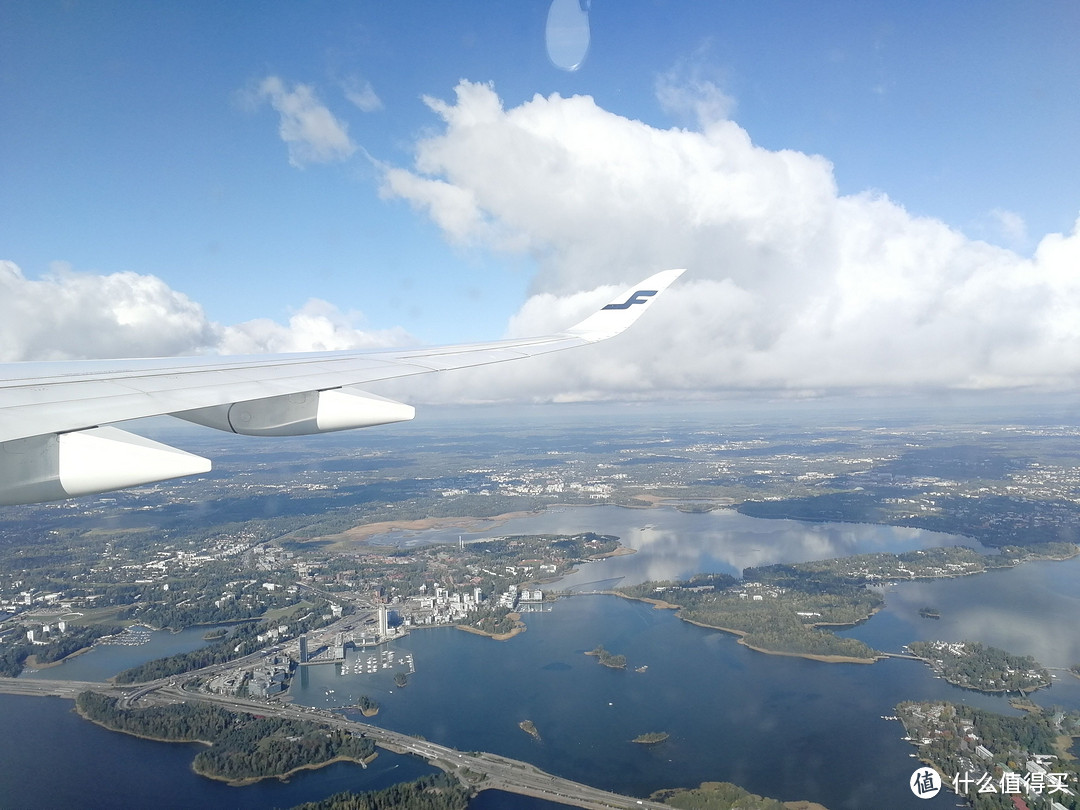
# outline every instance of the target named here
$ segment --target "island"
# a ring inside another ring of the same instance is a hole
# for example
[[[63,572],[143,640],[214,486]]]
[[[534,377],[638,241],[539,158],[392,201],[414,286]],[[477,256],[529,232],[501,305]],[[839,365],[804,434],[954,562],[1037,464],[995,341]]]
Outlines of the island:
[[[75,707],[81,716],[107,728],[140,737],[169,742],[201,742],[209,747],[195,755],[192,766],[199,775],[237,785],[249,784],[267,778],[285,778],[301,770],[317,768],[339,761],[368,762],[375,757],[374,742],[323,723],[253,715],[206,704],[183,703],[124,710],[116,698],[88,691],[78,694]]]
[[[599,663],[604,666],[615,669],[626,669],[626,659],[624,655],[618,655],[610,653],[603,646],[599,645],[593,650],[584,654],[597,657]]]
[[[927,606],[923,606],[919,611],[919,615],[924,618],[933,619],[940,619],[941,616],[940,611],[935,608]]]
[[[408,678],[405,672],[396,672],[393,679],[396,686],[400,688],[404,688],[408,683]]]
[[[638,736],[631,741],[634,743],[649,745],[657,744],[668,739],[670,735],[665,732],[650,732]]]
[[[534,723],[530,720],[524,720],[519,723],[519,728],[534,738],[535,740],[540,741],[541,737]]]
[[[362,695],[358,700],[355,707],[361,712],[364,717],[372,717],[378,714],[380,707],[379,703],[366,695]]]
[[[1000,693],[1014,691],[1023,694],[1051,685],[1049,671],[1030,656],[1016,656],[994,647],[975,642],[919,641],[907,645],[911,653],[924,661],[935,673],[954,685],[983,692]]]

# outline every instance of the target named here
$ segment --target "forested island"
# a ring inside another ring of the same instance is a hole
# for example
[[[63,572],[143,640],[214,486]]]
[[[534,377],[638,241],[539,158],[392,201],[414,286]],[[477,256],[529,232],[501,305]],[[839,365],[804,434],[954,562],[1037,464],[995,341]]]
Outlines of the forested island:
[[[620,655],[610,653],[602,646],[598,645],[596,648],[584,654],[597,657],[599,663],[604,666],[615,669],[625,669],[626,665],[626,659],[624,655]]]
[[[1031,656],[1017,656],[1000,649],[976,642],[917,641],[908,645],[909,650],[928,664],[934,672],[954,685],[979,691],[995,693],[1014,691],[1025,693],[1051,685],[1050,672]]]
[[[373,742],[321,723],[270,717],[259,717],[210,705],[184,703],[137,709],[120,709],[117,699],[93,692],[83,692],[76,698],[76,708],[81,716],[107,728],[141,737],[171,742],[202,742],[210,746],[195,756],[192,767],[200,775],[236,784],[244,784],[272,777],[283,778],[298,770],[320,767],[334,761],[347,760],[364,763],[375,754]]]
[[[366,695],[362,695],[357,701],[356,708],[361,711],[364,717],[371,717],[377,715],[380,709],[380,705],[378,702]]]

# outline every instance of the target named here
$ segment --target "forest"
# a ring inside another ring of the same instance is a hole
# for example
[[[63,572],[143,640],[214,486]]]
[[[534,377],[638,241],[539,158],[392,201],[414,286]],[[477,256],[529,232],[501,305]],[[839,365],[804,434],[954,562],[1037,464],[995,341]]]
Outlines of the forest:
[[[292,810],[466,810],[471,793],[450,777],[443,774],[422,777],[412,782],[398,784],[382,790],[357,794],[349,792],[339,793],[321,801],[298,805]]]
[[[672,807],[688,810],[788,810],[788,806],[777,800],[750,793],[734,784],[723,782],[707,782],[694,789],[669,789],[654,792],[649,798],[654,801],[659,801]]]

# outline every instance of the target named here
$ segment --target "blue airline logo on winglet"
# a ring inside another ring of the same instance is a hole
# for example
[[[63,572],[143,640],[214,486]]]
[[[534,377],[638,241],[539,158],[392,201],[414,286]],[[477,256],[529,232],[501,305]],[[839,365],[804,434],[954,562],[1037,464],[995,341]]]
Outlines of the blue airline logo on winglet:
[[[657,290],[638,290],[629,296],[625,302],[609,304],[602,309],[607,310],[623,310],[628,309],[633,305],[646,303],[647,299],[657,294]]]

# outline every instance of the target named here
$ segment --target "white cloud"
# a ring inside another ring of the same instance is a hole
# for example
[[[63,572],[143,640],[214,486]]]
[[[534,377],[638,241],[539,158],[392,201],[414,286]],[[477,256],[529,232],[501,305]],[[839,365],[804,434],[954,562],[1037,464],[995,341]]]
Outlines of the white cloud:
[[[1018,213],[995,207],[990,213],[990,217],[1000,234],[1009,245],[1023,245],[1027,240],[1028,236],[1026,223],[1023,217]]]
[[[318,100],[313,87],[297,83],[290,90],[277,76],[269,76],[260,83],[256,96],[261,100],[267,100],[280,116],[279,134],[288,146],[290,163],[299,168],[311,163],[325,163],[343,160],[352,155],[357,146],[349,138],[347,125],[339,120]]]
[[[311,299],[295,314],[290,317],[288,325],[279,324],[269,319],[258,319],[225,328],[217,348],[222,354],[253,354],[267,352],[329,351],[351,349],[379,349],[408,344],[414,342],[404,330],[394,329],[368,333],[357,329],[354,324],[363,318],[359,313],[343,314],[333,304],[317,299]]]
[[[0,355],[4,361],[137,356],[162,356],[201,351],[215,342],[215,328],[206,319],[201,307],[154,276],[123,272],[103,276],[75,273],[63,264],[54,265],[52,272],[41,280],[28,280],[14,263],[0,260]]]
[[[383,104],[369,81],[354,77],[344,81],[343,88],[347,99],[364,112],[373,112],[383,109]]]
[[[830,163],[820,156],[758,148],[739,125],[711,114],[701,131],[663,130],[604,111],[590,97],[539,97],[507,110],[489,85],[461,82],[454,103],[427,100],[446,128],[416,144],[414,168],[387,170],[383,191],[421,208],[456,242],[531,253],[540,267],[531,299],[511,322],[515,333],[566,325],[566,316],[586,315],[582,291],[630,283],[667,266],[690,270],[636,329],[604,346],[529,364],[515,364],[462,382],[448,374],[430,397],[500,398],[518,390],[528,396],[648,395],[758,389],[787,390],[1076,386],[1080,375],[1080,233],[1048,235],[1031,258],[969,238],[939,220],[916,217],[880,193],[839,196]]]
[[[681,64],[657,78],[655,89],[657,98],[664,110],[670,115],[695,122],[703,129],[717,122],[728,119],[736,106],[735,99],[723,91],[719,82],[704,76],[699,54],[692,64]]]
[[[0,259],[0,361],[51,360],[192,355],[205,353],[250,354],[273,352],[381,348],[415,342],[402,330],[365,331],[362,313],[342,313],[332,305],[312,298],[283,325],[266,318],[226,327],[208,320],[201,306],[156,277],[129,272],[100,275],[74,272],[64,265],[58,265],[42,280],[27,279],[16,264]]]

